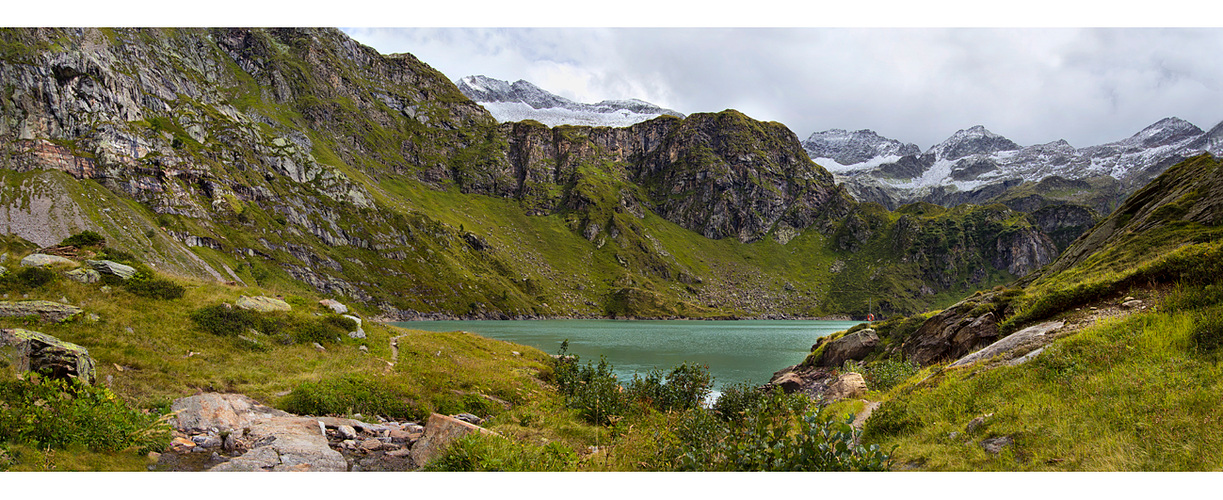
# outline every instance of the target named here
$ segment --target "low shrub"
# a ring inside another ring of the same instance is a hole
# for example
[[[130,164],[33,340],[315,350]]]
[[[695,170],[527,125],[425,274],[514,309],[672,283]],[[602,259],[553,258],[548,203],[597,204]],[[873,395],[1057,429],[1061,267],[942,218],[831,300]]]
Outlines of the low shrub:
[[[197,309],[188,316],[202,329],[215,335],[224,336],[235,336],[244,334],[251,329],[259,330],[265,333],[272,333],[259,329],[264,326],[264,322],[259,313],[234,307],[227,304],[218,304]]]
[[[857,372],[862,375],[871,390],[887,391],[917,373],[920,369],[919,365],[910,361],[904,361],[900,359],[889,358],[865,363],[858,363],[851,361],[846,362],[845,370]]]
[[[96,254],[95,259],[98,260],[109,260],[115,262],[121,263],[126,265],[133,266],[139,263],[135,256],[129,252],[112,248],[107,248]]]
[[[327,378],[316,382],[309,382],[296,386],[281,402],[282,409],[293,413],[307,415],[349,415],[359,413],[363,415],[380,415],[391,418],[421,420],[427,416],[429,412],[418,407],[408,393],[391,384],[388,380],[367,375],[351,374],[343,376]]]
[[[736,422],[740,422],[746,418],[746,413],[759,404],[766,394],[761,388],[751,385],[750,381],[746,381],[723,386],[721,394],[712,406],[712,411],[723,420]]]
[[[6,274],[0,278],[0,287],[7,291],[22,292],[38,289],[50,284],[57,280],[58,274],[53,270],[41,267],[25,267],[15,272]]]
[[[347,333],[355,329],[356,323],[350,319],[335,315],[315,317],[299,317],[281,313],[263,313],[242,309],[226,304],[218,304],[194,310],[189,316],[201,329],[215,335],[233,337],[246,334],[253,329],[284,345],[315,342],[322,344],[334,344],[337,338],[342,340],[347,337]]]
[[[185,294],[186,288],[170,280],[141,273],[137,273],[133,278],[127,280],[123,283],[123,287],[130,292],[138,296],[155,299],[170,300],[181,298]]]
[[[105,245],[106,241],[104,237],[93,231],[87,230],[68,237],[61,242],[59,246],[74,246],[78,248],[97,247]]]
[[[670,370],[664,377],[661,370],[654,368],[643,378],[635,376],[628,387],[627,396],[637,402],[661,411],[680,411],[698,407],[711,393],[712,379],[707,366],[684,363]]]
[[[1195,346],[1200,352],[1208,354],[1216,354],[1223,345],[1223,306],[1217,306],[1202,310],[1195,319],[1191,334],[1191,338]]]
[[[890,468],[890,454],[882,451],[877,445],[862,446],[857,443],[858,432],[850,425],[851,419],[844,422],[822,419],[815,414],[813,401],[804,396],[772,391],[757,401],[741,422],[728,422],[715,417],[713,412],[698,410],[687,412],[676,430],[677,445],[667,452],[676,458],[674,463],[679,470],[720,471],[881,471]]]
[[[653,369],[644,377],[634,376],[627,390],[616,379],[612,366],[602,357],[597,365],[590,362],[583,366],[579,364],[578,356],[568,355],[568,340],[563,343],[554,363],[552,377],[566,401],[566,406],[577,410],[583,420],[596,425],[609,425],[636,411],[636,407],[652,408],[661,411],[679,411],[698,407],[710,393],[713,381],[707,366],[685,363],[672,369],[664,376],[661,370]]]
[[[576,470],[577,456],[572,449],[557,442],[553,442],[540,446],[519,443],[502,437],[485,435],[480,433],[471,433],[457,440],[449,445],[443,455],[430,461],[423,471],[571,471]]]
[[[132,409],[107,388],[33,375],[25,375],[24,379],[0,381],[0,440],[27,443],[36,448],[50,448],[63,449],[69,446],[83,446],[94,451],[117,451],[131,449],[143,454],[149,451],[161,451],[169,439],[169,427],[157,415]]]

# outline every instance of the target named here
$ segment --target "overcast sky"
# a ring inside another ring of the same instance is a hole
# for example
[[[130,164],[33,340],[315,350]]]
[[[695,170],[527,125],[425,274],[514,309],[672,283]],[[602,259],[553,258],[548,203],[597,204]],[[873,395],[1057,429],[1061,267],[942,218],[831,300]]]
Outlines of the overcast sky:
[[[1078,148],[1122,139],[1165,117],[1177,116],[1207,130],[1223,120],[1223,29],[1114,28],[1110,29],[850,28],[542,28],[426,28],[343,28],[350,36],[385,53],[410,52],[454,80],[477,73],[511,82],[522,78],[554,93],[582,102],[634,97],[685,113],[737,109],[757,119],[783,122],[803,140],[813,132],[836,128],[852,130],[870,128],[882,135],[928,148],[959,130],[980,124],[1025,146],[1065,139]]]

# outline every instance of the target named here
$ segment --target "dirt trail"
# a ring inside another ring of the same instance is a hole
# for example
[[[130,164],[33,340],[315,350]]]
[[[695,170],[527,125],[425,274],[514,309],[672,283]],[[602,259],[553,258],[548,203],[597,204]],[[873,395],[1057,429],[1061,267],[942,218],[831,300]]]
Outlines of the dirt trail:
[[[386,370],[388,371],[392,370],[397,360],[399,354],[398,341],[399,339],[408,335],[409,334],[403,334],[393,337],[391,337],[389,341],[390,348],[392,353],[391,360],[387,362],[387,366]]]

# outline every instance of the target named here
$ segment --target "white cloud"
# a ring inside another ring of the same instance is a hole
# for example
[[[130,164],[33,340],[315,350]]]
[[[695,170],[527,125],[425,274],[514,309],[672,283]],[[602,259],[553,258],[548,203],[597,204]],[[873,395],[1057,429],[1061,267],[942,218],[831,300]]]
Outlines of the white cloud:
[[[618,98],[638,98],[688,113],[736,108],[756,118],[783,122],[801,137],[830,128],[869,128],[887,136],[928,148],[960,129],[980,124],[1023,145],[1066,139],[1078,147],[1121,139],[1162,118],[1175,115],[1208,129],[1223,119],[1223,66],[1213,52],[1223,45],[1222,29],[787,29],[670,28],[440,29],[348,29],[352,36],[385,52],[410,52],[454,79],[474,73],[512,81],[523,78],[555,93],[584,102]]]

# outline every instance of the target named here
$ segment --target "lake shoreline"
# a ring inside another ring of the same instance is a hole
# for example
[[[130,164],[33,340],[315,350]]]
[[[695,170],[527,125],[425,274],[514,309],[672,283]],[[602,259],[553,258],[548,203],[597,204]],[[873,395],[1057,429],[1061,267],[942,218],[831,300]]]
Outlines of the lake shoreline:
[[[384,324],[403,322],[430,321],[532,321],[555,320],[605,320],[628,321],[789,321],[853,321],[868,322],[865,318],[860,319],[844,314],[837,314],[821,316],[777,315],[743,316],[731,315],[703,317],[669,316],[652,317],[648,316],[563,315],[553,316],[532,315],[520,316],[496,315],[491,314],[462,316],[445,313],[415,313],[409,314],[405,313],[395,317],[380,315],[369,318],[368,321]]]
[[[411,330],[442,332],[457,331],[531,347],[550,354],[555,353],[563,342],[568,341],[568,353],[593,362],[606,358],[619,378],[626,381],[636,374],[643,375],[654,369],[666,371],[683,363],[695,363],[707,366],[714,379],[715,389],[727,383],[750,381],[756,385],[767,382],[779,368],[800,363],[810,352],[810,347],[820,338],[852,327],[858,323],[851,320],[750,320],[728,321],[664,320],[595,319],[543,319],[531,321],[499,320],[428,320],[390,323],[389,326]]]

